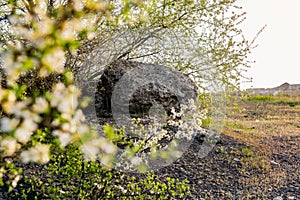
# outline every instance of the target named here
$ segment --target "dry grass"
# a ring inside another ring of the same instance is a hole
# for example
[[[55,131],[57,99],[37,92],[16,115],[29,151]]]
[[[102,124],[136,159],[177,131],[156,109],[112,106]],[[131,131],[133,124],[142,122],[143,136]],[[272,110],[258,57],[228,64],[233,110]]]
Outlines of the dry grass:
[[[269,199],[264,194],[273,193],[274,188],[287,187],[285,188],[296,187],[293,183],[299,181],[299,162],[300,148],[299,144],[300,128],[300,96],[284,96],[250,98],[243,100],[238,103],[239,107],[229,107],[227,110],[227,117],[224,124],[223,134],[232,138],[236,139],[247,146],[240,152],[242,166],[243,170],[240,171],[241,175],[238,181],[244,185],[249,185],[251,189],[256,188],[254,192],[249,190],[248,193],[263,199]],[[298,192],[290,192],[285,194],[287,198],[289,196],[298,197]],[[247,191],[244,191],[245,199],[252,199],[247,197]]]
[[[274,138],[287,136],[295,136],[300,135],[300,105],[290,106],[289,104],[283,105],[272,102],[248,101],[241,101],[238,109],[232,107],[228,108],[227,117],[224,125],[223,134],[237,139],[245,143],[250,145],[254,148],[267,155],[269,155],[273,153],[276,147],[274,144]],[[299,102],[300,97],[282,96],[274,97],[275,101],[279,100],[283,102]]]

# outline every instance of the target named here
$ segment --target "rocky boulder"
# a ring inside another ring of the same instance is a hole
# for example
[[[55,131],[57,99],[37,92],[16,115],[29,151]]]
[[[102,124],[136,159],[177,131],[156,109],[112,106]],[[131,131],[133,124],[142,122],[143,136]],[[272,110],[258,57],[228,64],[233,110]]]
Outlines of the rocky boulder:
[[[149,64],[134,61],[122,60],[118,60],[107,67],[103,72],[98,82],[95,97],[95,105],[98,118],[108,117],[112,117],[112,98],[114,91],[117,101],[114,105],[121,106],[117,109],[122,109],[123,108],[129,110],[131,117],[141,117],[149,112],[150,108],[156,105],[161,105],[169,116],[173,107],[178,110],[180,104],[187,102],[188,98],[192,98],[195,99],[197,95],[197,85],[187,76],[180,72],[171,69],[165,66]],[[129,104],[127,106],[118,105],[119,102],[121,104],[127,101],[129,100]],[[129,92],[130,94],[130,99],[124,99],[122,98],[127,98]],[[119,90],[115,88],[118,86]],[[124,89],[120,89],[121,86]]]

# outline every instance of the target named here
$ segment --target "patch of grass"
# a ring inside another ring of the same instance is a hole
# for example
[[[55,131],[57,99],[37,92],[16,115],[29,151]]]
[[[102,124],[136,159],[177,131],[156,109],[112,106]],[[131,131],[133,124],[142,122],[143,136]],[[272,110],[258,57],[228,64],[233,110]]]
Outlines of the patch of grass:
[[[224,126],[229,128],[231,129],[238,130],[249,131],[252,129],[248,127],[241,123],[235,122],[237,121],[231,122],[233,121],[228,121],[226,122],[225,122]]]
[[[208,117],[204,119],[202,119],[202,125],[200,125],[204,128],[208,129],[211,123],[211,119],[212,118]]]
[[[273,104],[280,105],[289,105],[290,107],[294,107],[298,105],[300,105],[300,101],[291,101],[277,100],[278,101],[274,101]]]
[[[241,158],[241,162],[242,166],[248,169],[252,170],[265,171],[269,171],[270,169],[270,159],[268,157],[261,155],[257,155],[251,154],[253,155],[249,157],[245,157]]]
[[[244,100],[242,101],[249,102],[264,103],[268,103],[278,105],[290,105],[288,106],[293,107],[299,105],[300,105],[300,98],[299,96],[283,95],[278,95],[274,96],[268,95],[252,95],[242,99]]]
[[[242,156],[245,157],[253,157],[254,154],[252,150],[248,147],[244,147],[242,150]]]
[[[246,98],[245,100],[248,101],[265,102],[269,102],[274,100],[274,97],[273,96],[263,95],[252,95],[247,97]]]

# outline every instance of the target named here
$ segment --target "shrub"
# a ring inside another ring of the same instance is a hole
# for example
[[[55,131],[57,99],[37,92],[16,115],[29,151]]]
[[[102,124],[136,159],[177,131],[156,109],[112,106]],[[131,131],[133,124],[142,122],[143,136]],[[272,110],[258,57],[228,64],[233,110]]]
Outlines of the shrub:
[[[43,166],[41,170],[33,175],[27,174],[21,182],[17,191],[12,195],[15,197],[21,197],[25,199],[98,199],[161,199],[182,198],[189,194],[189,187],[186,180],[182,181],[172,178],[161,178],[149,172],[146,174],[127,174],[111,169],[106,168],[98,161],[85,161],[79,148],[75,145],[69,145],[63,150],[55,151],[50,162]]]
[[[78,180],[77,175],[84,173],[72,167],[81,164],[83,170],[88,170],[89,162],[83,162],[78,154],[74,155],[80,149],[85,159],[90,160],[91,170],[98,167],[96,160],[100,153],[113,157],[114,150],[112,142],[96,134],[84,119],[79,103],[80,92],[74,82],[74,78],[66,69],[74,69],[86,59],[93,57],[92,51],[124,30],[133,28],[140,29],[148,28],[152,30],[146,36],[142,35],[124,48],[111,40],[119,49],[112,49],[107,52],[109,42],[103,45],[103,57],[110,62],[110,55],[115,59],[128,58],[144,58],[148,61],[157,60],[157,55],[165,55],[160,59],[169,66],[190,73],[195,80],[199,80],[199,84],[205,80],[211,80],[211,76],[205,76],[211,71],[209,65],[215,66],[211,72],[214,78],[232,87],[239,81],[240,67],[249,65],[244,61],[251,48],[252,44],[242,38],[241,31],[236,27],[236,23],[245,15],[232,12],[232,8],[239,9],[232,3],[236,1],[205,2],[175,1],[167,2],[163,1],[148,3],[125,1],[88,1],[72,0],[68,1],[26,0],[3,0],[0,6],[1,26],[0,30],[1,50],[1,64],[6,70],[5,76],[6,80],[5,87],[0,87],[0,110],[4,117],[1,118],[0,153],[0,185],[7,184],[10,190],[17,185],[21,171],[16,169],[12,161],[21,160],[26,163],[35,162],[46,164],[44,170],[49,170],[52,174],[60,172],[61,167],[68,172],[61,172],[61,180],[65,186],[72,183],[66,181]],[[25,189],[24,199],[28,191],[35,199],[48,193],[46,186],[52,187],[51,191],[55,194],[59,191],[65,192],[62,185],[51,185],[52,179],[45,183],[39,177],[32,177],[31,181],[25,178],[25,185],[29,184],[30,188]],[[169,48],[163,51],[155,45],[148,46],[145,40],[153,44],[152,38],[165,38],[165,28],[184,33],[175,36],[179,40],[165,43]],[[163,198],[160,194],[168,187],[172,188],[177,186],[172,178],[167,180],[164,186],[157,186],[155,181],[150,179],[145,191],[136,184],[132,186],[140,193],[132,195],[144,195],[153,190],[148,188],[161,188],[157,198]],[[76,147],[72,155],[78,160],[72,158],[55,156],[56,150],[60,152],[58,145],[62,149],[73,143]],[[185,128],[194,129],[190,124],[200,124],[195,116],[189,124],[178,122],[176,126],[183,129],[178,136],[185,137]],[[211,26],[211,36],[207,34],[206,28],[201,34],[194,28],[197,23],[203,23],[204,27]],[[81,189],[71,185],[69,189],[77,194],[79,198],[87,196]],[[81,181],[89,183],[81,185],[83,189],[91,187],[91,179]],[[226,21],[223,14],[230,11],[231,16]],[[175,192],[169,189],[166,195],[175,196]],[[66,169],[60,165],[69,161],[74,163],[65,164]],[[73,174],[73,177],[64,177],[65,173]],[[198,63],[202,59],[206,61],[202,64]],[[82,70],[91,68],[84,66]],[[186,137],[191,139],[191,134]],[[51,159],[51,164],[46,163]]]

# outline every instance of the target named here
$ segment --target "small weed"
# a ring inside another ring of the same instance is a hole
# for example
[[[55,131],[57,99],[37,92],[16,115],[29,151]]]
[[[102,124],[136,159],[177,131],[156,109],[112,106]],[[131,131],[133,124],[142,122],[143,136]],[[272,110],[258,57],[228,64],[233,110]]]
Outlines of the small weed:
[[[220,153],[225,154],[226,153],[228,148],[225,146],[221,146],[219,147]]]
[[[211,118],[209,117],[205,117],[207,118],[202,119],[202,127],[208,129],[211,123]]]
[[[242,156],[245,157],[253,157],[254,154],[252,150],[248,147],[244,147],[242,150]]]

